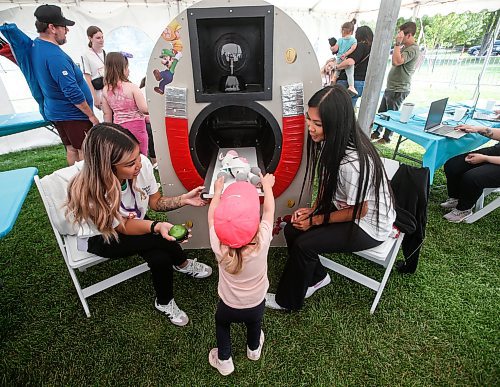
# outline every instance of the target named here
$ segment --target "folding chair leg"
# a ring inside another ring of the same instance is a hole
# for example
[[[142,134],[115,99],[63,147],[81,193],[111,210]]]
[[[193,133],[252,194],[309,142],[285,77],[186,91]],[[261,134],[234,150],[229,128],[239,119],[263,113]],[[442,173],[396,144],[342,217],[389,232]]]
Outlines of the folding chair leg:
[[[388,279],[390,274],[392,270],[393,265],[395,261],[397,254],[394,254],[386,269],[383,277],[382,280],[379,285],[379,289],[378,289],[370,310],[370,314],[373,314],[379,302]]]
[[[464,220],[465,223],[472,223],[496,209],[500,207],[500,198],[497,198],[487,205]]]
[[[81,302],[85,312],[86,316],[89,317],[91,316],[88,304],[84,295],[80,284],[73,269],[68,266],[68,269],[73,282],[76,290]]]

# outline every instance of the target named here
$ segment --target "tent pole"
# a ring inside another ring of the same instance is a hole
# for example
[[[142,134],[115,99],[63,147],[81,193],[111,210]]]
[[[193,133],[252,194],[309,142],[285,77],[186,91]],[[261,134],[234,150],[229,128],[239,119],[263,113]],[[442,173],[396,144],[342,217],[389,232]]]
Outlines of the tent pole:
[[[372,124],[377,108],[381,89],[384,78],[388,60],[388,54],[390,51],[390,47],[394,40],[394,31],[401,4],[401,0],[382,0],[379,9],[372,47],[366,75],[365,84],[361,101],[358,120],[362,130],[368,134],[371,128]]]
[[[479,94],[480,90],[480,86],[483,76],[488,65],[489,60],[491,56],[495,40],[499,33],[500,29],[500,17],[497,22],[494,34],[490,42],[483,64],[480,74],[478,75],[478,79],[475,90],[473,96],[473,100],[476,100],[478,94]]]

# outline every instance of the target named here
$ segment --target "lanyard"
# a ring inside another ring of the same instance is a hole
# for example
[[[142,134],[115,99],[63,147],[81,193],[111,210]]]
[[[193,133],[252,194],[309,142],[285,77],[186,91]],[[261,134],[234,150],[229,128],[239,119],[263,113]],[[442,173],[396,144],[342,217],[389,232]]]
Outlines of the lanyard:
[[[136,218],[140,219],[142,214],[137,204],[135,193],[132,186],[132,181],[128,179],[128,185],[130,188],[130,190],[134,199],[134,208],[128,208],[124,205],[122,200],[120,200],[120,207],[124,210],[128,212],[129,212],[129,218]]]
[[[96,51],[92,48],[91,48],[92,50],[102,63],[105,64],[104,60],[102,58],[101,60],[101,58]],[[105,56],[106,56],[104,49],[103,52],[103,54],[105,60]]]

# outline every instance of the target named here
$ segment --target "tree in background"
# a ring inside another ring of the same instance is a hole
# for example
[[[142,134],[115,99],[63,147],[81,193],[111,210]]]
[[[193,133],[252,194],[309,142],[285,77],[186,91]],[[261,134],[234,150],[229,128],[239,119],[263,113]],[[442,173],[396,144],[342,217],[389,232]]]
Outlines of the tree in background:
[[[452,47],[458,45],[470,46],[476,44],[482,44],[485,36],[493,34],[496,23],[500,14],[500,9],[494,12],[484,11],[476,13],[467,12],[460,14],[452,13],[447,15],[423,16],[422,21],[428,46],[432,48],[443,47]],[[486,39],[486,43],[490,40]]]
[[[430,48],[462,46],[482,45],[482,51],[486,50],[494,32],[496,24],[500,16],[500,9],[496,11],[490,12],[485,10],[477,13],[467,12],[460,14],[453,13],[446,15],[422,16],[421,20],[416,20],[417,28],[416,37],[418,38],[420,34],[421,24],[423,26],[426,46]],[[395,29],[395,34],[399,31],[397,27],[410,19],[400,17],[397,21]],[[361,21],[359,25],[367,25],[375,31],[375,21]]]

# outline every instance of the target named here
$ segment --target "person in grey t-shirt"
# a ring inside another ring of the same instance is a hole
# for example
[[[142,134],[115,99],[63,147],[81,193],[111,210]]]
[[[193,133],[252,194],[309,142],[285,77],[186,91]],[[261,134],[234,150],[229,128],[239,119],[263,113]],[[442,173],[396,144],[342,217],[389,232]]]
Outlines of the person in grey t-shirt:
[[[387,84],[378,112],[385,112],[388,110],[398,110],[410,92],[411,78],[416,69],[419,56],[419,47],[415,42],[416,24],[413,22],[406,22],[399,27],[399,31],[395,39],[395,44],[392,56],[392,67],[388,75]],[[378,127],[371,135],[371,140],[376,140],[380,143],[386,144],[390,142],[392,132],[386,128],[382,138],[379,138],[383,128]]]

